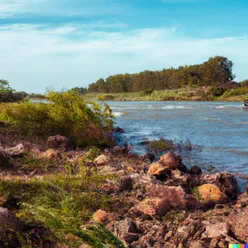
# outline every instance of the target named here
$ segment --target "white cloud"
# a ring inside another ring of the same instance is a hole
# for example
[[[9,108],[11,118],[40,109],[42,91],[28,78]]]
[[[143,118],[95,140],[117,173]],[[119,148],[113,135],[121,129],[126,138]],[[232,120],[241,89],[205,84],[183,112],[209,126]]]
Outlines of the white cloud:
[[[0,50],[1,58],[0,63],[1,73],[0,77],[9,80],[14,88],[31,92],[44,92],[45,88],[51,86],[57,89],[68,88],[76,86],[85,86],[101,77],[106,77],[112,74],[130,72],[128,73],[138,72],[145,69],[154,70],[159,70],[163,68],[188,64],[200,63],[212,56],[219,55],[223,55],[228,57],[236,63],[235,72],[239,79],[243,79],[247,76],[245,74],[244,66],[248,66],[247,60],[248,52],[248,37],[230,37],[215,39],[202,39],[182,37],[178,36],[176,31],[173,27],[165,29],[139,29],[135,30],[118,32],[97,31],[89,27],[97,24],[81,25],[71,25],[57,27],[46,27],[31,25],[13,25],[1,27],[0,32]],[[103,25],[114,25],[116,24],[100,23]]]

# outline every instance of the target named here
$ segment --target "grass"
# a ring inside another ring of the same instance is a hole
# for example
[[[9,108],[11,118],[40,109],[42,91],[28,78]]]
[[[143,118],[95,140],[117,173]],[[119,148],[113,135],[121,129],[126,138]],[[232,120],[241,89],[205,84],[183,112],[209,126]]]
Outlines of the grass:
[[[248,87],[240,87],[235,89],[231,89],[226,91],[220,88],[216,87],[183,87],[185,88],[162,90],[159,91],[155,90],[153,91],[149,90],[137,92],[112,93],[88,93],[82,96],[85,99],[91,99],[115,101],[241,101],[246,98],[248,98]]]
[[[124,247],[120,241],[116,238],[102,226],[96,225],[86,225],[91,218],[93,212],[100,208],[105,209],[113,208],[118,203],[118,199],[114,199],[100,191],[100,186],[110,177],[103,175],[99,175],[94,168],[83,168],[77,175],[55,174],[37,178],[25,180],[21,178],[16,178],[0,179],[0,193],[3,198],[2,202],[14,198],[17,204],[16,214],[25,225],[32,226],[41,226],[49,230],[49,234],[52,242],[61,243],[68,243],[67,238],[74,236],[79,242],[88,244],[92,247],[119,247]],[[22,233],[22,240],[24,247],[33,247],[28,245],[29,238],[24,235],[28,234]],[[81,229],[82,225],[86,228]]]

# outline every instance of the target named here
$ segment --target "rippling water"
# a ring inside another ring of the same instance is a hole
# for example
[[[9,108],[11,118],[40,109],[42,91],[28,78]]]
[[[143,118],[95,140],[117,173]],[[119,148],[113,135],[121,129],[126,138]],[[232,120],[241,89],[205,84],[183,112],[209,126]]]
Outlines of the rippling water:
[[[248,110],[241,109],[241,103],[211,102],[181,102],[108,102],[116,116],[116,125],[124,129],[125,131],[124,137],[137,153],[144,153],[145,147],[139,144],[146,138],[150,140],[157,139],[161,137],[168,139],[185,140],[189,139],[196,148],[191,153],[181,154],[184,160],[187,165],[199,165],[204,168],[210,166],[214,166],[220,171],[227,171],[248,174]]]

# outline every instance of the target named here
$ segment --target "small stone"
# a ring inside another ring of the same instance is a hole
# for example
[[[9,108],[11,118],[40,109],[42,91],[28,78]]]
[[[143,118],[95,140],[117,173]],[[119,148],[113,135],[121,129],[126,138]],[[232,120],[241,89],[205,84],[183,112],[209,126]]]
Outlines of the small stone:
[[[98,165],[106,165],[108,163],[108,159],[106,155],[101,155],[97,157],[94,161],[94,163],[96,163]]]
[[[200,175],[202,172],[201,168],[198,166],[192,166],[190,169],[189,173],[193,175]]]
[[[98,223],[104,224],[108,219],[108,216],[106,212],[100,209],[101,210],[98,210],[94,213],[93,218],[94,221]]]

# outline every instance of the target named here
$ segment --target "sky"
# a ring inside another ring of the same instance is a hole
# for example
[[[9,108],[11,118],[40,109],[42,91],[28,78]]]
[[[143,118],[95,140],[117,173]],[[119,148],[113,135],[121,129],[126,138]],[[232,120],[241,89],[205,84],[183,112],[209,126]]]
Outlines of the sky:
[[[227,57],[234,62],[234,73],[238,82],[248,78],[248,0],[242,0],[0,0],[0,78],[8,80],[12,88],[31,93],[44,93],[47,89],[62,90],[77,87],[84,87],[100,78],[105,78],[111,75],[121,73],[134,73],[146,70],[156,70],[183,65],[198,64],[206,61],[210,57],[218,55]]]

